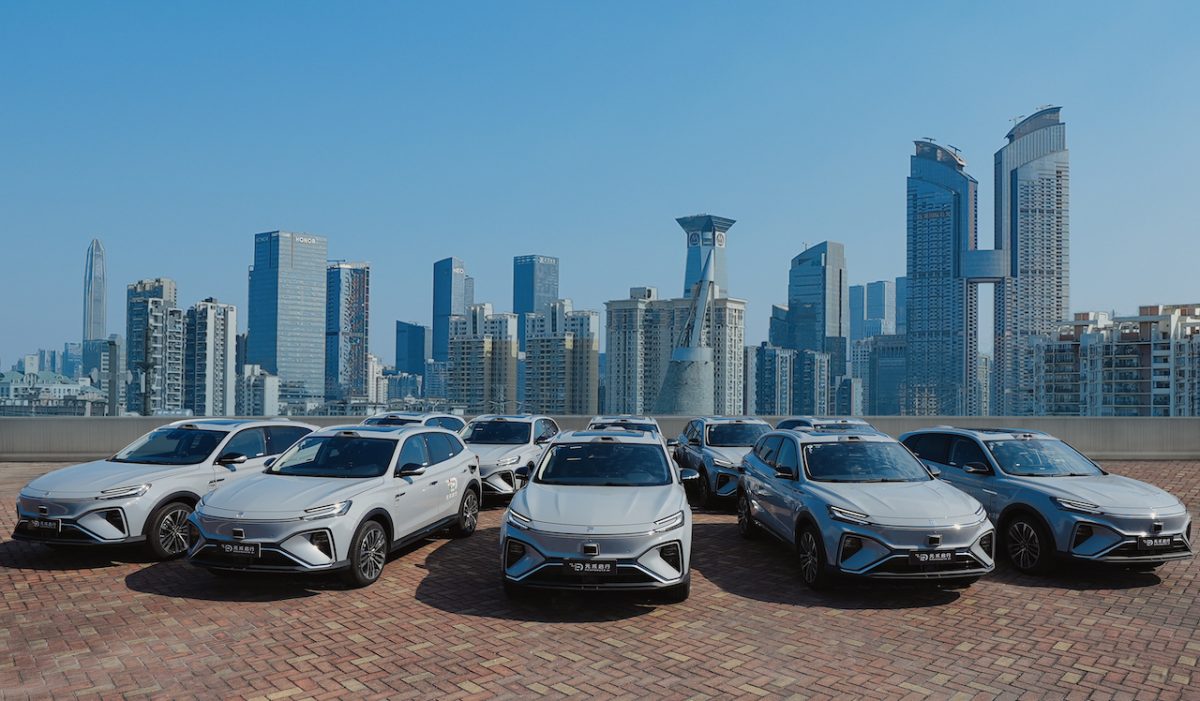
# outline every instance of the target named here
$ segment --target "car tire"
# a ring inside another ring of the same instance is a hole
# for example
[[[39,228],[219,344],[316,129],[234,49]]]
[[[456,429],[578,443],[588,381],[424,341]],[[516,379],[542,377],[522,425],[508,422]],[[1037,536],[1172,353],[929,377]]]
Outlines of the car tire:
[[[157,560],[168,560],[185,556],[190,545],[190,538],[187,520],[194,508],[186,502],[175,501],[158,507],[149,518],[145,532],[150,553]]]
[[[714,508],[716,501],[709,480],[707,469],[702,465],[699,470],[699,478],[697,486],[697,505],[703,508],[709,509]]]
[[[682,582],[663,589],[660,594],[660,600],[665,603],[674,604],[682,603],[688,599],[690,595],[690,573]]]
[[[752,540],[759,538],[762,533],[761,527],[755,520],[752,513],[750,501],[747,493],[743,490],[739,490],[737,506],[737,524],[739,532],[743,538]]]
[[[350,587],[359,588],[369,586],[379,579],[386,561],[389,550],[386,531],[378,521],[368,520],[361,523],[351,541],[349,557],[350,565],[343,573],[342,578]]]
[[[452,536],[458,538],[467,537],[473,534],[477,528],[480,503],[478,494],[471,488],[467,488],[461,500],[457,518],[449,530]]]
[[[1006,520],[1004,531],[1004,551],[1013,567],[1024,574],[1044,575],[1051,571],[1054,564],[1054,545],[1050,534],[1038,519],[1025,513],[1019,513]]]
[[[828,586],[830,579],[826,557],[821,536],[817,529],[811,525],[804,525],[799,530],[796,541],[796,551],[799,562],[801,578],[810,589],[821,590]]]

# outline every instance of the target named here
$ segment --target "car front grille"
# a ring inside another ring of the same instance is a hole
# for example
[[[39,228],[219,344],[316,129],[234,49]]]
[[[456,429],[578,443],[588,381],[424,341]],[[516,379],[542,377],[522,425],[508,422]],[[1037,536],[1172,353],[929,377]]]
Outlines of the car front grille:
[[[608,585],[626,585],[652,584],[657,581],[647,574],[635,568],[627,568],[619,567],[617,574],[600,576],[592,575],[579,575],[569,572],[563,566],[550,565],[541,569],[527,577],[522,583],[533,585],[571,587],[602,587]]]
[[[907,556],[893,558],[889,560],[872,570],[872,573],[885,574],[910,574],[914,575],[948,573],[980,569],[985,566],[973,557],[960,555],[950,562],[912,564]]]

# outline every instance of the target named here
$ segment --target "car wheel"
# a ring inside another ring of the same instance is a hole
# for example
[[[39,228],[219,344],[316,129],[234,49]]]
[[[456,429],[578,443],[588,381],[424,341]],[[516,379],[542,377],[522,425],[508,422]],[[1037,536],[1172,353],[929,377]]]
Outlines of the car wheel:
[[[697,487],[697,505],[706,508],[714,508],[716,499],[713,494],[706,468],[702,466],[699,470],[699,477]]]
[[[478,523],[479,505],[479,497],[473,489],[467,488],[461,501],[457,519],[450,529],[452,537],[466,537],[475,532]]]
[[[661,600],[665,603],[675,604],[684,602],[689,598],[690,592],[690,575],[681,583],[665,588],[661,592]]]
[[[745,539],[757,539],[761,534],[761,528],[754,518],[752,513],[750,501],[748,496],[744,490],[739,491],[737,507],[737,523],[739,532]]]
[[[797,556],[799,561],[801,577],[806,585],[812,589],[817,590],[823,589],[828,584],[829,576],[826,557],[819,532],[812,525],[806,525],[800,530],[796,544]]]
[[[389,550],[386,531],[377,521],[370,520],[360,524],[351,542],[350,559],[350,568],[343,573],[343,579],[353,587],[365,587],[375,582],[381,575]]]
[[[146,531],[147,541],[150,552],[156,559],[165,560],[177,558],[186,554],[190,543],[189,529],[187,520],[193,510],[191,506],[184,502],[172,502],[158,508],[150,517]]]
[[[1050,535],[1038,520],[1024,514],[1018,514],[1009,520],[1005,529],[1005,551],[1012,565],[1023,574],[1045,574],[1053,567],[1053,545]]]

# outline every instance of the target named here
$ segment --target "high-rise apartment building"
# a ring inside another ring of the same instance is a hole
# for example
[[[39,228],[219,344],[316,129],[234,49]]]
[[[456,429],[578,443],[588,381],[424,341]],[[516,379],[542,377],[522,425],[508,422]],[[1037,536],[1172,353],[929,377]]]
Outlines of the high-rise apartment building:
[[[598,413],[599,377],[599,314],[593,311],[573,310],[569,299],[553,301],[543,311],[526,313],[526,362],[524,402],[525,412],[574,415],[593,415]]]
[[[110,416],[119,416],[124,413],[126,405],[125,363],[126,359],[123,339],[120,335],[114,334],[105,339],[94,339],[83,342],[82,367],[91,368],[83,375],[106,397],[106,414]]]
[[[513,258],[513,312],[518,315],[518,329],[521,352],[526,351],[526,314],[547,311],[549,306],[559,299],[559,258],[539,255],[526,255]]]
[[[370,264],[335,261],[329,263],[326,272],[325,355],[325,397],[327,401],[357,402],[366,401],[371,392],[367,365],[369,329]]]
[[[142,280],[127,286],[126,325],[126,367],[133,377],[125,397],[128,410],[145,415],[181,412],[184,408],[183,374],[184,366],[184,325],[183,312],[177,306],[176,282],[165,277],[151,280]]]
[[[105,249],[99,239],[93,239],[89,245],[85,265],[84,286],[83,333],[82,340],[103,340],[107,338],[106,319],[107,291]]]
[[[450,402],[470,413],[512,413],[518,411],[517,390],[517,369],[518,341],[515,314],[494,314],[490,304],[471,305],[464,315],[454,315],[449,320],[449,362],[447,380],[447,393]]]
[[[794,370],[796,351],[772,346],[768,343],[764,342],[754,349],[755,378],[753,382],[756,401],[754,410],[748,413],[767,416],[791,414],[793,408]]]
[[[995,248],[1007,255],[1010,274],[995,286],[995,364],[992,395],[998,415],[1027,415],[1036,412],[1033,339],[1052,335],[1069,315],[1069,157],[1060,107],[1045,107],[1015,125],[1006,136],[1008,143],[995,154]]]
[[[236,356],[237,319],[236,306],[220,303],[214,298],[207,298],[187,310],[185,317],[184,382],[184,407],[197,416],[230,416],[236,414]]]
[[[757,400],[757,346],[745,346],[743,354],[743,401],[741,413],[745,415],[758,415]]]
[[[281,231],[258,233],[254,239],[254,262],[249,272],[247,364],[256,365],[279,378],[281,402],[291,411],[315,407],[324,396],[325,384],[327,241],[324,237]]]
[[[449,360],[450,317],[466,315],[468,307],[474,305],[474,280],[466,274],[465,265],[460,259],[452,257],[436,261],[433,268],[433,296],[432,351],[434,360],[443,362]]]
[[[896,277],[894,282],[895,298],[895,333],[898,335],[904,335],[907,331],[908,280],[905,276]]]
[[[907,378],[907,336],[898,334],[878,336],[865,340],[870,344],[868,369],[864,384],[865,403],[864,413],[877,416],[898,415],[904,413],[906,392],[905,385]]]
[[[833,408],[836,400],[834,389],[831,385],[830,354],[809,350],[803,350],[796,353],[793,370],[792,411],[797,414],[819,416],[835,413]]]
[[[395,368],[399,372],[415,376],[420,376],[424,374],[427,361],[432,357],[431,351],[432,335],[429,327],[414,323],[396,321],[395,330]]]
[[[280,414],[280,382],[279,377],[265,371],[261,366],[250,364],[241,367],[237,377],[236,396],[236,410],[238,416],[255,417],[270,417]]]

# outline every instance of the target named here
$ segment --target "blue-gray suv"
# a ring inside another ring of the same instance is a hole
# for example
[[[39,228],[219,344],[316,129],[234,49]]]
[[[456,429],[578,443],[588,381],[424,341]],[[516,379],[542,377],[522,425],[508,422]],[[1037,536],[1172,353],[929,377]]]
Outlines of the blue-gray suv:
[[[1036,574],[1048,572],[1059,558],[1118,564],[1132,569],[1150,570],[1168,561],[1191,558],[1191,521],[1185,506],[1175,496],[1149,484],[1107,472],[1067,444],[1051,435],[1025,429],[972,429],[937,427],[903,434],[902,442],[946,481],[980,500],[999,529],[1000,547],[1018,571]]]

